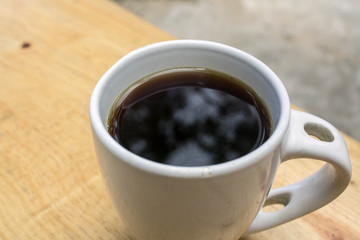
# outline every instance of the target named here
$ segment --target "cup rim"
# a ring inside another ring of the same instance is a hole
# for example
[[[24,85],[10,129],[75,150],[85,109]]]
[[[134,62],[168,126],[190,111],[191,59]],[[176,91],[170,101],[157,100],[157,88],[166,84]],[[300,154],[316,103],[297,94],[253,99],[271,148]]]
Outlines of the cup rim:
[[[104,147],[119,160],[140,170],[155,174],[169,177],[184,178],[201,178],[227,174],[247,167],[254,164],[267,156],[272,154],[280,145],[288,128],[290,117],[290,101],[286,90],[282,82],[274,72],[262,62],[248,53],[233,47],[212,41],[185,39],[187,40],[172,40],[155,43],[139,48],[125,55],[119,60],[100,78],[93,91],[90,99],[89,108],[89,113],[90,121],[93,132],[93,136],[97,138]],[[176,166],[164,164],[149,160],[137,155],[126,149],[114,140],[108,132],[101,119],[100,108],[100,101],[105,87],[121,66],[128,61],[142,54],[175,47],[183,47],[217,49],[231,54],[246,60],[249,64],[266,77],[274,88],[280,101],[280,116],[276,127],[270,137],[260,146],[255,150],[245,155],[230,161],[213,165],[188,167],[184,166]]]

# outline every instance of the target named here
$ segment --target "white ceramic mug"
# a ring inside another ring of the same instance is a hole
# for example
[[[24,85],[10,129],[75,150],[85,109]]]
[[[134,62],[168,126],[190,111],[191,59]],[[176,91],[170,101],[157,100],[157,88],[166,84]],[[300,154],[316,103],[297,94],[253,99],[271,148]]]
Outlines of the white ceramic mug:
[[[329,123],[315,116],[290,109],[290,103],[286,90],[277,76],[265,65],[254,57],[237,49],[217,43],[195,40],[177,40],[153,44],[133,51],[121,59],[104,74],[94,89],[90,103],[90,118],[98,160],[105,182],[122,221],[135,240],[234,240],[243,235],[267,229],[300,217],[323,206],[333,200],[345,190],[351,178],[351,165],[345,143],[340,133]],[[240,79],[252,87],[265,102],[269,110],[274,128],[271,137],[257,149],[240,158],[221,164],[197,167],[170,166],[145,159],[127,150],[116,142],[108,133],[106,127],[108,115],[114,101],[123,91],[140,79],[149,74],[174,67],[204,67],[227,73]],[[285,161],[301,157],[312,158],[327,162],[322,169],[305,179],[288,186],[270,190],[279,164]],[[282,203],[285,207],[275,212],[266,212],[260,211],[265,204]],[[318,140],[309,135],[317,136]]]

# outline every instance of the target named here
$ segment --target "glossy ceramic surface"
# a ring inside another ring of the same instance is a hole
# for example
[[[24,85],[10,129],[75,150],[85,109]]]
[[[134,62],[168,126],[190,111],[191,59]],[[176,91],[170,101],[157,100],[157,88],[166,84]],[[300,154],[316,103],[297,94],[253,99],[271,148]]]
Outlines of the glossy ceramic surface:
[[[100,167],[110,194],[122,220],[131,235],[138,239],[156,240],[161,239],[173,240],[196,239],[202,240],[237,239],[242,235],[270,228],[308,213],[330,202],[344,190],[350,181],[351,167],[345,144],[341,136],[335,128],[323,120],[311,115],[290,110],[290,103],[285,89],[278,77],[264,64],[250,55],[232,47],[212,42],[193,40],[176,40],[151,45],[135,50],[118,61],[100,80],[94,90],[90,103],[90,117],[96,150]],[[178,167],[161,164],[144,159],[130,152],[118,144],[106,131],[106,124],[109,111],[118,95],[144,76],[154,72],[175,67],[205,67],[225,72],[238,78],[250,85],[263,99],[269,108],[274,128],[273,134],[264,144],[254,151],[238,159],[222,164],[200,167]],[[309,157],[323,160],[329,163],[322,169],[309,178],[292,185],[274,190],[270,190],[278,165],[283,161],[299,157]],[[272,213],[264,213],[260,210],[266,200],[266,204],[279,203],[286,205],[282,210]],[[308,135],[317,136],[321,140],[316,140]]]

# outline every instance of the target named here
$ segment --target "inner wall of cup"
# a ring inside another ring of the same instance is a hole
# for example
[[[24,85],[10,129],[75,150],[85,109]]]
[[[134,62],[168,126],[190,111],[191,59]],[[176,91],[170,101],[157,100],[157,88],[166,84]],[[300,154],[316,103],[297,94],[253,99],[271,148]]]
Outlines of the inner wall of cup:
[[[182,67],[203,67],[227,73],[239,79],[247,84],[254,89],[264,102],[269,109],[274,129],[276,128],[280,115],[281,107],[279,96],[276,92],[276,87],[272,78],[272,72],[264,65],[254,58],[242,52],[212,48],[210,49],[187,46],[186,47],[170,48],[152,48],[136,51],[127,56],[122,59],[112,67],[106,76],[107,83],[104,87],[101,101],[101,119],[106,126],[109,112],[114,102],[120,94],[130,86],[147,75],[166,69]]]

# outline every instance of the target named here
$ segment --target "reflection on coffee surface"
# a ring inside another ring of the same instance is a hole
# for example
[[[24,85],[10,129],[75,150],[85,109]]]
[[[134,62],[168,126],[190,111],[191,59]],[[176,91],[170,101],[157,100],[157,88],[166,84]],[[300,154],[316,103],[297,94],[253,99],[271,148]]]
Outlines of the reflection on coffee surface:
[[[115,140],[123,146],[134,153],[150,160],[165,164],[181,166],[201,166],[217,164],[232,160],[242,156],[254,150],[270,137],[271,129],[271,122],[264,104],[252,89],[235,78],[224,73],[202,68],[177,68],[163,71],[144,78],[119,97],[110,113],[108,123],[108,131]]]

